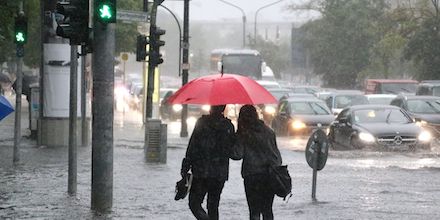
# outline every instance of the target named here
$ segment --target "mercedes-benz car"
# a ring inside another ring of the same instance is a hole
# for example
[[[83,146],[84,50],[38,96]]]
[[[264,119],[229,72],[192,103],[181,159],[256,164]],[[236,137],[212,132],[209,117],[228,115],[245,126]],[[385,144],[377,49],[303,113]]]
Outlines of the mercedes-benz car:
[[[361,149],[367,147],[374,149],[385,150],[404,150],[429,149],[432,137],[430,132],[424,129],[415,122],[406,111],[398,107],[389,105],[358,105],[344,109],[337,117],[330,127],[328,136],[330,141],[335,149]]]

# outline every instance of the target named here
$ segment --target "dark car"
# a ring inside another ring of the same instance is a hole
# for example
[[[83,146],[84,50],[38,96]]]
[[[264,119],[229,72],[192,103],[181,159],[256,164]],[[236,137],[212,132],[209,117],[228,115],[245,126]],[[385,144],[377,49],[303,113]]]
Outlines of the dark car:
[[[434,96],[425,96],[403,95],[398,95],[393,101],[392,99],[391,105],[399,106],[407,111],[413,119],[419,121],[421,125],[429,129],[434,137],[440,138],[440,97]]]
[[[424,81],[423,81],[417,85],[416,95],[427,95],[440,96],[440,80],[426,80]]]
[[[389,105],[359,105],[344,109],[337,117],[330,127],[328,136],[330,141],[335,149],[361,149],[365,147],[371,147],[376,149],[393,150],[413,150],[419,148],[427,149],[430,147],[431,137],[430,132],[417,125],[406,111],[398,107]]]
[[[167,120],[177,120],[181,118],[181,114],[183,107],[181,104],[171,104],[167,101],[174,93],[177,89],[161,89],[161,99],[159,108],[160,114],[162,119]],[[208,114],[210,109],[210,105],[201,105],[189,104],[187,105],[188,113],[187,117],[193,117],[197,118],[204,114]]]
[[[290,97],[292,98],[281,99],[272,123],[272,127],[277,135],[308,135],[316,129],[320,128],[324,129],[327,128],[334,119],[334,117],[330,110],[323,101],[313,97],[312,98],[304,97]]]

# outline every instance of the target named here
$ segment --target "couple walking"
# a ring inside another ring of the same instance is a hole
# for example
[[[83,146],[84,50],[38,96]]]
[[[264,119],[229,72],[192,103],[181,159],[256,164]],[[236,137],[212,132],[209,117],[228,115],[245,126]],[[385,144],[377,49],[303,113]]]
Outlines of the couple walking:
[[[245,191],[251,220],[260,219],[261,214],[264,220],[273,219],[272,205],[274,198],[274,192],[269,188],[268,165],[281,165],[281,156],[277,146],[274,132],[261,121],[254,106],[245,104],[240,110],[238,121],[238,128],[236,134],[233,123],[223,115],[225,105],[212,106],[209,115],[204,115],[197,121],[189,142],[185,157],[182,162],[181,175],[186,175],[190,169],[194,177],[189,194],[189,207],[196,218],[200,220],[215,220],[219,218],[218,210],[221,192],[228,177],[229,169],[229,159],[243,160],[241,172],[244,182]],[[202,207],[203,200],[207,194],[207,213]]]

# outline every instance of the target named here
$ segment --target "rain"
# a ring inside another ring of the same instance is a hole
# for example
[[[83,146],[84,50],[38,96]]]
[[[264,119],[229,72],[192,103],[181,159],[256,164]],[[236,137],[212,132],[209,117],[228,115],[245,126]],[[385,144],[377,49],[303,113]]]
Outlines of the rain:
[[[60,0],[51,2],[6,0],[0,9],[0,52],[0,190],[0,219],[195,219],[188,205],[188,197],[174,201],[176,182],[180,180],[181,166],[196,122],[203,115],[209,114],[213,102],[202,84],[176,100],[183,85],[197,79],[221,77],[236,74],[249,78],[265,91],[252,95],[263,100],[267,92],[277,101],[258,101],[255,105],[260,119],[275,133],[283,164],[287,165],[292,181],[292,196],[286,201],[275,195],[273,206],[274,219],[439,219],[440,195],[440,49],[440,0],[228,0],[131,0],[117,1],[115,24],[108,20],[86,20],[96,39],[64,30],[64,36],[57,29],[71,15],[63,13],[57,3],[62,5],[69,1]],[[230,159],[229,176],[222,191],[219,208],[219,219],[249,219],[249,210],[241,171],[243,162]],[[307,143],[326,143],[328,155],[321,154],[317,160],[326,160],[324,168],[316,172],[317,184],[313,190],[313,167],[309,164]],[[239,108],[247,102],[235,97],[233,103],[214,102],[227,105],[224,114],[237,129]],[[77,65],[77,97],[71,97],[71,67]],[[78,62],[72,62],[70,56],[72,39],[80,41]],[[223,86],[224,91],[216,91],[216,101],[239,92]],[[111,206],[105,211],[99,210],[95,195],[102,193],[107,199],[100,202]],[[94,168],[106,177],[101,189],[95,188],[98,180]],[[313,140],[313,134],[317,129],[326,133],[325,140]],[[25,33],[18,21],[23,14],[27,20]],[[71,117],[73,99],[77,101],[76,116]],[[150,18],[154,4],[158,7],[155,19]],[[93,155],[99,148],[103,154],[99,160]],[[73,118],[77,129],[73,137],[71,132]],[[110,5],[106,12],[108,19],[113,15]],[[153,29],[166,31],[154,36]],[[101,62],[110,58],[114,65]],[[189,10],[189,17],[185,18],[184,10]],[[149,37],[141,43],[139,36]],[[17,98],[20,89],[23,97]]]

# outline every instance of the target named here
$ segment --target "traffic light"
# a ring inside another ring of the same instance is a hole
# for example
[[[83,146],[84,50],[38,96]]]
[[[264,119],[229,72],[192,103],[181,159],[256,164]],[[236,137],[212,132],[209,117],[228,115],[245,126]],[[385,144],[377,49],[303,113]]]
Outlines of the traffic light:
[[[160,47],[165,45],[165,41],[161,40],[160,41],[160,36],[165,34],[167,32],[166,31],[155,26],[151,26],[150,33],[150,44],[152,48],[150,56],[150,63],[151,61],[153,65],[158,65],[164,62],[163,61],[162,55],[160,52]]]
[[[99,21],[104,24],[111,23],[116,23],[116,0],[95,0],[94,10],[95,12],[94,16]]]
[[[19,45],[24,45],[27,41],[27,36],[28,38],[27,31],[27,19],[25,16],[21,15],[19,15],[19,16],[15,18],[15,25],[14,38],[14,42]]]
[[[137,36],[136,53],[136,61],[145,61],[145,60],[148,55],[146,48],[146,47],[148,44],[149,43],[147,37],[144,35],[139,35]]]
[[[69,2],[63,1],[57,3],[56,9],[57,13],[63,15],[62,21],[59,21],[56,33],[59,36],[70,39],[70,45],[79,45],[88,41],[89,35],[89,29],[88,25],[89,21],[89,4],[87,0],[70,0]]]

